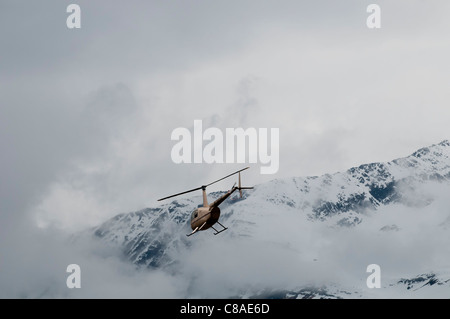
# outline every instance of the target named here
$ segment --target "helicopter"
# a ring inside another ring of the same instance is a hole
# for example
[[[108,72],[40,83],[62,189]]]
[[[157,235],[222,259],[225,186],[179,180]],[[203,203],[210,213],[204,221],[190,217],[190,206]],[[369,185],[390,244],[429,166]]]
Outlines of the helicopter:
[[[199,231],[202,231],[211,228],[215,231],[214,236],[228,229],[228,228],[219,222],[220,212],[219,205],[233,193],[234,191],[239,190],[240,198],[242,198],[242,189],[253,189],[253,187],[241,187],[241,172],[249,168],[247,167],[228,175],[208,184],[196,188],[158,199],[160,201],[202,189],[203,201],[203,205],[200,206],[192,212],[190,221],[192,232],[186,235],[189,237]],[[230,190],[212,203],[210,205],[207,199],[206,188],[211,185],[236,174],[238,174],[238,185],[236,188],[236,182]],[[217,223],[223,228],[218,230],[212,226]]]

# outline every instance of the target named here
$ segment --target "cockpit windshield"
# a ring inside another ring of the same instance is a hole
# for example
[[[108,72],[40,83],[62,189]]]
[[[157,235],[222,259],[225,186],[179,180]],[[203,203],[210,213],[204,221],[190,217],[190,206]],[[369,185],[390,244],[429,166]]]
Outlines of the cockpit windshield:
[[[191,220],[195,219],[198,215],[198,209],[195,209],[191,215]]]

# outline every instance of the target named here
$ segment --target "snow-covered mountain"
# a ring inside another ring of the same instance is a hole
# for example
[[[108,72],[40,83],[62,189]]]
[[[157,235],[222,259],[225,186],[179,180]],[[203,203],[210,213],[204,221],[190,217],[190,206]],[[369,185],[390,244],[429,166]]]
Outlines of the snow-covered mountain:
[[[299,267],[306,269],[327,268],[338,259],[331,259],[336,253],[333,243],[340,243],[338,247],[348,254],[347,247],[359,241],[370,243],[379,240],[394,244],[385,250],[399,248],[408,263],[408,249],[415,247],[418,234],[428,231],[433,234],[435,229],[447,240],[450,215],[450,208],[446,207],[446,191],[450,189],[450,142],[446,140],[438,144],[423,148],[406,157],[383,163],[364,164],[346,171],[319,176],[278,179],[255,186],[254,190],[246,191],[243,199],[229,199],[221,205],[221,222],[230,229],[216,237],[210,231],[205,231],[188,238],[184,235],[190,232],[189,219],[191,213],[201,202],[201,196],[179,198],[155,208],[148,208],[135,212],[118,215],[92,230],[94,237],[105,243],[120,248],[126,259],[139,266],[162,269],[175,275],[180,274],[197,278],[202,274],[186,271],[186,265],[197,266],[207,272],[193,260],[194,256],[209,259],[219,258],[217,252],[208,254],[208,249],[230,251],[234,252],[232,245],[250,248],[256,251],[262,246],[269,256],[264,258],[255,258],[259,263],[266,258],[272,262],[269,253],[282,254],[273,258],[299,256]],[[271,269],[267,269],[261,273],[261,284],[252,281],[245,287],[237,287],[236,292],[242,297],[276,297],[291,298],[372,296],[374,292],[366,293],[364,268],[357,285],[352,284],[345,289],[340,282],[336,287],[331,284],[323,286],[305,284],[302,280],[290,282],[291,287],[265,287],[264,282]],[[450,257],[436,258],[433,263],[423,265],[429,272],[413,273],[405,271],[405,277],[398,270],[401,261],[395,264],[397,278],[393,277],[386,281],[385,288],[413,291],[425,287],[444,287],[450,291],[450,278],[446,268],[450,263]],[[396,252],[372,254],[389,264]],[[208,194],[209,202],[219,197],[222,192]],[[252,264],[252,260],[247,257],[241,260],[241,265]],[[414,239],[400,247],[399,243],[412,237]],[[241,255],[230,253],[230,258],[239,259]],[[285,267],[281,262],[269,267]],[[335,257],[341,260],[345,264],[345,256]],[[366,256],[366,252],[362,252],[359,256]]]

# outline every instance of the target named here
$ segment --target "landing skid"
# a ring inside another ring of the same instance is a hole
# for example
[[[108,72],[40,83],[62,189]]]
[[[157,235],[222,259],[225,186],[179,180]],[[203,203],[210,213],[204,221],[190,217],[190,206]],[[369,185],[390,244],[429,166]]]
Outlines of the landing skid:
[[[188,237],[194,234],[198,231],[202,229],[206,223],[205,221],[200,227],[196,227],[191,233],[186,235]]]
[[[213,228],[215,232],[214,235],[216,235],[228,229],[228,228],[223,225],[219,222],[217,220],[217,223],[221,226],[222,226],[223,229],[219,231],[217,231],[212,225],[211,228]]]
[[[217,229],[212,226],[210,227],[215,231],[214,235],[216,235],[228,229],[228,228],[223,225],[219,222],[217,222],[223,229],[218,231]],[[192,235],[201,230],[205,226],[206,222],[204,222],[200,227],[196,227],[191,233],[186,235],[188,237]]]

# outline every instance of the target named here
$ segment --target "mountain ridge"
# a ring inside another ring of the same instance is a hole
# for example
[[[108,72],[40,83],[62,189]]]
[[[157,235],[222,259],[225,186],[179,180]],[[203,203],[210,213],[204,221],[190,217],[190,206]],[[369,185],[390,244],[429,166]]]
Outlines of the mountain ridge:
[[[255,186],[254,190],[245,191],[243,200],[225,201],[221,206],[221,221],[230,229],[220,235],[223,240],[238,238],[247,238],[294,249],[296,240],[287,232],[283,234],[275,230],[287,228],[294,234],[296,228],[314,227],[319,223],[332,228],[351,228],[356,227],[380,209],[387,207],[398,207],[415,208],[426,207],[433,203],[433,196],[422,189],[426,185],[450,185],[450,142],[444,139],[442,142],[417,150],[410,155],[387,162],[379,162],[360,165],[341,172],[319,176],[299,177],[276,179]],[[183,268],[180,256],[199,248],[199,241],[215,237],[207,231],[194,235],[198,238],[188,238],[184,235],[190,232],[189,215],[201,201],[201,195],[177,199],[154,208],[147,208],[131,213],[119,214],[89,231],[93,236],[103,242],[120,248],[125,258],[137,266],[152,269],[162,269],[176,275]],[[296,297],[328,297],[328,290],[317,287],[313,288],[305,286],[297,290]],[[391,223],[378,227],[378,231],[388,234],[401,233],[403,228]],[[224,192],[217,192],[208,194],[210,200],[219,196]],[[294,290],[286,291],[285,298],[294,294]],[[295,221],[289,224],[283,223],[285,218]],[[345,292],[342,297],[355,294]],[[259,294],[249,292],[248,297]],[[397,286],[405,282],[395,281]],[[446,284],[450,281],[440,280]]]

